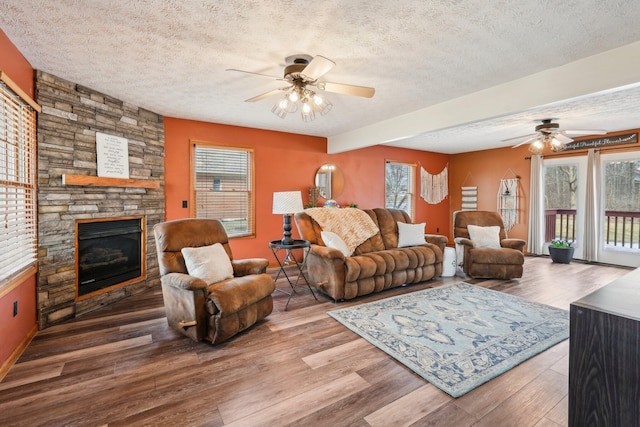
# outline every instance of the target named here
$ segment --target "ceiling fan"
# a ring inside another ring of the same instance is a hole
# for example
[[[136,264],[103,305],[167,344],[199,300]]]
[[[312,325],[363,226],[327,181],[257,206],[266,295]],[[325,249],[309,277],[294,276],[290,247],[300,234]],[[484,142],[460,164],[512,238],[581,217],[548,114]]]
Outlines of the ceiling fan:
[[[293,113],[300,109],[303,121],[312,121],[315,117],[315,112],[325,115],[332,107],[331,102],[320,92],[329,92],[371,98],[375,92],[375,88],[361,86],[323,81],[318,80],[335,66],[335,62],[325,57],[318,55],[314,57],[300,54],[287,57],[285,61],[287,65],[284,69],[283,77],[279,77],[236,69],[227,69],[227,71],[241,72],[280,81],[287,82],[287,85],[247,99],[246,102],[255,102],[284,92],[284,97],[277,102],[272,109],[273,113],[283,118],[289,113]]]
[[[607,130],[595,129],[575,129],[571,130],[567,129],[561,130],[559,123],[553,121],[558,119],[546,119],[534,120],[541,123],[535,126],[535,133],[515,137],[501,140],[505,142],[526,138],[525,140],[511,147],[516,148],[526,144],[531,143],[529,150],[536,154],[541,154],[545,146],[550,146],[553,151],[560,151],[564,149],[566,145],[574,140],[566,135],[597,135],[606,134]]]

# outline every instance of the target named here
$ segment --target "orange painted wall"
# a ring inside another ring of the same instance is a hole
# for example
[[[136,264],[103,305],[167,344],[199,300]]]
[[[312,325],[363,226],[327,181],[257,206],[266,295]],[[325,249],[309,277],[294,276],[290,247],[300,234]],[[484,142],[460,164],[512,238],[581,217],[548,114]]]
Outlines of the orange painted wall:
[[[518,212],[519,218],[518,222],[508,233],[509,237],[527,239],[529,195],[530,160],[524,159],[531,154],[526,146],[515,148],[504,148],[480,151],[451,155],[450,164],[449,184],[451,201],[451,219],[454,212],[461,209],[461,186],[478,186],[478,210],[497,211],[497,194],[501,178],[519,177],[519,203]],[[453,225],[451,221],[451,234]]]
[[[32,276],[10,291],[0,299],[0,367],[5,367],[9,361],[9,357],[15,350],[27,337],[36,326],[36,316],[35,305],[36,301],[35,282],[35,276]],[[0,69],[24,91],[32,97],[34,93],[34,70],[28,62],[8,38],[2,30],[0,30]],[[18,316],[13,317],[13,302],[18,301]]]
[[[34,78],[34,70],[29,63],[13,44],[0,28],[0,69],[4,72],[24,91],[31,97],[35,99]]]
[[[16,348],[18,348],[36,326],[36,282],[35,275],[32,275],[19,286],[15,288],[6,295],[0,299],[0,366],[2,366],[9,358]],[[13,303],[18,301],[18,313],[16,317],[13,316]]]
[[[345,186],[343,194],[336,198],[340,204],[356,203],[361,209],[384,206],[384,171],[386,159],[393,160],[420,163],[431,173],[439,173],[447,163],[449,156],[419,151],[380,146],[332,155],[326,154],[326,139],[308,136],[165,117],[165,170],[166,220],[190,217],[190,208],[182,208],[182,200],[190,200],[189,187],[189,160],[190,140],[201,141],[224,145],[248,147],[255,149],[256,213],[256,238],[232,239],[231,244],[235,258],[262,257],[273,260],[273,256],[268,247],[268,242],[282,237],[282,217],[271,213],[273,192],[297,190],[302,191],[304,204],[308,201],[308,187],[313,185],[316,170],[324,163],[334,163],[342,169],[345,175]],[[418,198],[415,222],[427,221],[427,231],[435,233],[438,228],[444,235],[449,227],[449,204],[447,200],[437,205],[428,205]],[[294,225],[293,236],[299,237]]]
[[[449,226],[449,198],[436,205],[428,204],[419,197],[420,182],[420,168],[422,167],[431,174],[439,174],[449,162],[449,155],[379,145],[329,156],[331,162],[341,167],[345,174],[346,181],[344,194],[338,198],[340,203],[349,203],[354,202],[361,208],[374,208],[384,206],[384,188],[386,160],[390,160],[417,164],[416,177],[415,215],[413,219],[415,223],[426,222],[426,232],[448,235]]]

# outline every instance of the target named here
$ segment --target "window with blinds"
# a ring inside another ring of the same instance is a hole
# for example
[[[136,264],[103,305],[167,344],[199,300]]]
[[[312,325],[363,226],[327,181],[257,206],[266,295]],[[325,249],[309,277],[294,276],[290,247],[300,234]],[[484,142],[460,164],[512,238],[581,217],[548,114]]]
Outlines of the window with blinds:
[[[255,227],[253,150],[247,149],[222,147],[202,144],[198,143],[193,145],[192,162],[192,205],[195,209],[194,216],[198,218],[208,218],[217,219],[221,221],[229,237],[251,236],[255,234]]]
[[[0,287],[6,285],[22,270],[35,264],[37,260],[36,181],[36,111],[7,85],[3,74],[0,83],[0,280]]]
[[[415,173],[416,165],[414,164],[391,161],[387,160],[385,167],[385,207],[404,210],[408,213],[411,218],[414,218]]]

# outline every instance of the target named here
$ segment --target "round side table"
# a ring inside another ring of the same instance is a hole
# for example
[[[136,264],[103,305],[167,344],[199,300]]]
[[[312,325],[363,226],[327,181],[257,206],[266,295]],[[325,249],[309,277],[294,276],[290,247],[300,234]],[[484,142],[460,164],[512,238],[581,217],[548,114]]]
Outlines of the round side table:
[[[285,312],[289,303],[301,278],[302,278],[316,301],[317,298],[308,280],[303,271],[306,266],[307,254],[311,246],[309,241],[305,240],[295,240],[290,244],[283,244],[281,240],[273,240],[268,244],[279,266],[279,270],[275,278],[276,283],[282,273],[291,287],[291,292],[287,292],[277,288],[276,290],[287,294],[289,297],[285,306]],[[295,265],[297,268],[297,275],[294,279],[284,268],[289,265]],[[300,262],[292,251],[300,249],[304,252]]]

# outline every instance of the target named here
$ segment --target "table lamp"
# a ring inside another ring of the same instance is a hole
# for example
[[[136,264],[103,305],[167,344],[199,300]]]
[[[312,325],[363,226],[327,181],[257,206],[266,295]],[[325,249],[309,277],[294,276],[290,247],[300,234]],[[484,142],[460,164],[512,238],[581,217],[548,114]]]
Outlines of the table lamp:
[[[289,191],[285,192],[273,192],[273,205],[272,214],[284,214],[284,220],[283,226],[284,232],[284,236],[282,240],[282,244],[287,245],[293,244],[294,240],[291,236],[291,231],[292,227],[291,218],[292,214],[304,210],[302,202],[301,191]]]

